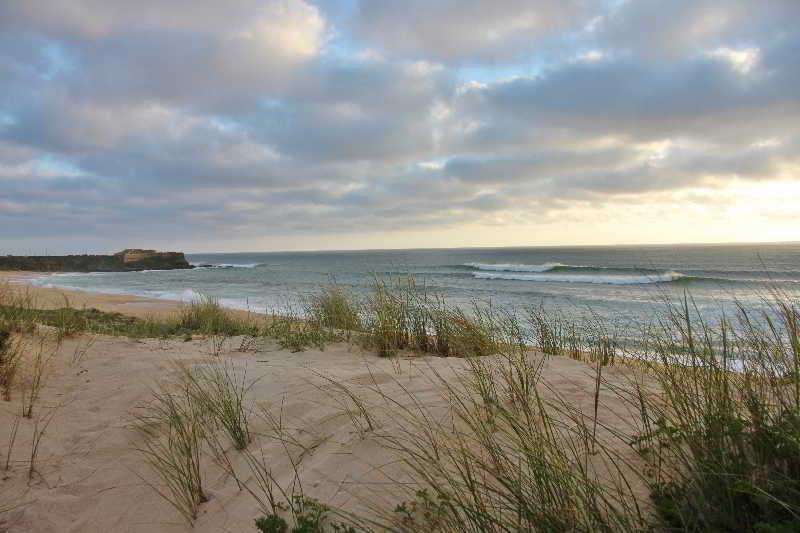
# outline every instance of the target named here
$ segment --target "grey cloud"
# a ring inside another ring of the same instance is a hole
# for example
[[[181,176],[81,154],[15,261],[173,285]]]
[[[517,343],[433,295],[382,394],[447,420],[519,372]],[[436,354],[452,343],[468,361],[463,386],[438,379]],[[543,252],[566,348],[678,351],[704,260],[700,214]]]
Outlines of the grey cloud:
[[[412,62],[389,63],[383,62],[358,61],[350,63],[319,67],[309,70],[302,85],[292,87],[290,100],[274,106],[268,106],[245,121],[257,137],[276,146],[283,153],[308,160],[361,160],[366,159],[389,160],[412,157],[424,157],[433,150],[431,108],[439,100],[449,99],[453,89],[453,83],[448,75]]]
[[[358,3],[353,24],[356,33],[372,44],[391,53],[448,61],[487,61],[517,59],[530,51],[538,41],[559,31],[580,29],[592,16],[600,2],[569,0],[519,0],[499,2],[483,2],[475,0],[452,0],[432,2],[424,0],[416,0],[399,3],[363,0]]]
[[[256,103],[262,92],[284,87],[294,70],[316,57],[327,38],[325,22],[315,7],[301,0],[239,1],[234,3],[158,2],[148,0],[138,3],[86,0],[58,1],[44,8],[34,2],[11,0],[0,6],[0,22],[9,40],[44,39],[61,52],[59,60],[75,67],[59,73],[58,81],[78,99],[117,103],[146,100],[207,109],[242,109]]]
[[[721,60],[704,57],[687,61],[662,64],[644,63],[629,59],[591,63],[571,63],[555,69],[538,78],[523,78],[492,84],[485,88],[471,90],[462,95],[459,110],[479,121],[493,122],[497,113],[518,129],[568,130],[579,136],[624,135],[636,140],[658,139],[680,136],[739,142],[758,133],[763,136],[791,134],[796,128],[796,118],[800,112],[800,103],[794,91],[800,68],[790,52],[800,50],[800,32],[765,49],[766,65],[762,71],[743,76]]]
[[[621,3],[616,11],[606,14],[597,31],[602,42],[638,55],[661,57],[685,55],[694,55],[705,48],[715,48],[721,46],[746,46],[762,42],[786,31],[794,31],[792,21],[797,21],[800,16],[800,4],[794,0],[771,0],[768,4],[758,0],[671,0],[667,6],[660,0],[636,0]]]

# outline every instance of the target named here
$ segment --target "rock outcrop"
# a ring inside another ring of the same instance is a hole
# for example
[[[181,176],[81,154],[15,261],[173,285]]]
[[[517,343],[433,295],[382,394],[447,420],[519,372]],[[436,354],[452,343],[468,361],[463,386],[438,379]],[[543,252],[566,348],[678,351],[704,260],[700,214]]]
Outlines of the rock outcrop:
[[[127,249],[112,255],[77,255],[55,256],[0,256],[0,270],[11,270],[53,272],[122,272],[126,271],[188,269],[193,268],[181,252],[158,252],[154,250]]]

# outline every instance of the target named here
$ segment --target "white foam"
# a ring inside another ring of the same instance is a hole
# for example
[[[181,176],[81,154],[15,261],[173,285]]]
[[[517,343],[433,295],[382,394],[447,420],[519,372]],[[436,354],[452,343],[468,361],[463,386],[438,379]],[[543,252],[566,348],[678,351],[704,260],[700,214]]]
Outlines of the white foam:
[[[30,284],[38,287],[49,288],[55,288],[73,290],[89,293],[104,294],[127,295],[158,299],[173,300],[188,302],[199,300],[203,296],[192,288],[169,291],[163,291],[136,289],[122,289],[118,287],[98,286],[88,287],[76,285],[69,282],[69,278],[80,276],[89,276],[95,274],[106,274],[104,273],[56,273],[29,280]]]
[[[686,277],[682,273],[672,271],[659,274],[645,275],[600,275],[570,274],[511,274],[480,272],[472,273],[476,279],[493,279],[526,281],[604,284],[617,284],[621,285],[636,284],[648,284],[674,281]]]
[[[467,263],[463,266],[468,266],[479,270],[488,271],[500,271],[523,272],[545,272],[557,267],[569,266],[558,263],[547,263],[539,265],[511,264],[495,264],[473,263]]]
[[[242,264],[237,264],[223,263],[219,264],[213,263],[202,262],[198,263],[192,263],[193,266],[200,268],[254,268],[260,265],[262,263]]]
[[[200,301],[204,295],[190,288],[177,291],[140,291],[136,292],[130,291],[128,294],[151,298],[173,300],[184,302]]]

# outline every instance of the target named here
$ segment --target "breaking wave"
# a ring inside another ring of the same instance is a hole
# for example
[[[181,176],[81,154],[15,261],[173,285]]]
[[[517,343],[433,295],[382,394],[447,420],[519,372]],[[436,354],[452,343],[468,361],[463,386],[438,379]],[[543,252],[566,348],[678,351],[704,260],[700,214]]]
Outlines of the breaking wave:
[[[561,267],[568,267],[570,266],[557,263],[547,263],[539,265],[509,264],[496,264],[474,263],[467,263],[462,266],[465,266],[484,271],[499,271],[522,272],[546,272]],[[569,267],[571,268],[583,268],[581,267]]]
[[[477,272],[472,275],[478,279],[491,279],[548,282],[586,283],[597,284],[615,284],[620,285],[645,284],[671,282],[688,278],[689,277],[679,272],[670,271],[661,273],[634,275],[603,275],[573,274],[536,274]]]
[[[265,266],[261,263],[240,264],[222,263],[218,264],[206,263],[200,263],[194,264],[192,265],[196,268],[254,268],[260,266]]]
[[[714,271],[692,272],[688,274],[669,269],[660,270],[643,268],[570,265],[552,262],[540,264],[504,264],[466,263],[460,266],[472,269],[472,276],[477,279],[491,279],[548,282],[611,284],[623,285],[697,281],[719,284],[727,284],[800,283],[800,279],[795,278],[799,272],[737,271]]]

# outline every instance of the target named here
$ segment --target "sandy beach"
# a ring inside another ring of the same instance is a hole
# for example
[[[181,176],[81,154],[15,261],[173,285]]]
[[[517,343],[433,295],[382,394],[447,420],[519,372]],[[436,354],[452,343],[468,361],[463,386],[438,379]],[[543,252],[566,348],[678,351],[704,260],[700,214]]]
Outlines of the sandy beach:
[[[157,385],[176,376],[176,364],[197,365],[208,361],[215,350],[212,339],[139,339],[81,334],[63,340],[48,365],[33,419],[21,418],[20,394],[13,394],[10,402],[0,402],[0,450],[4,463],[15,418],[21,420],[7,471],[0,472],[3,504],[15,507],[0,516],[0,532],[105,532],[254,531],[254,520],[263,514],[256,501],[208,457],[202,457],[207,497],[193,528],[152,488],[160,485],[138,451],[144,437],[133,428],[137,407],[147,403]],[[397,481],[409,481],[395,453],[384,443],[408,429],[386,398],[406,406],[421,405],[436,417],[448,416],[444,384],[456,384],[467,367],[463,359],[412,356],[384,359],[349,343],[292,353],[262,339],[245,347],[242,338],[225,339],[215,364],[223,362],[253,385],[246,394],[253,408],[251,449],[269,465],[276,480],[290,488],[295,480],[295,466],[304,494],[348,511],[365,512],[372,508],[392,509],[399,501]],[[83,293],[33,287],[29,289],[41,306],[59,306],[65,295],[72,304],[139,316],[176,312],[180,302],[152,301],[137,297]],[[593,406],[594,370],[586,363],[554,356],[544,362],[543,377],[550,388],[542,392],[551,399],[556,390],[569,404],[588,410]],[[618,428],[627,414],[616,396],[601,392],[600,424]],[[373,429],[357,428],[349,414],[353,408],[341,385],[362,397],[373,416]],[[38,448],[35,471],[28,477],[33,434],[52,416]],[[606,378],[622,386],[630,375],[630,369],[608,368]],[[22,291],[27,274],[3,274],[5,279],[14,281]],[[634,465],[638,459],[629,451],[619,449]],[[232,461],[242,467],[242,459],[231,449]],[[279,432],[273,421],[281,420]]]

